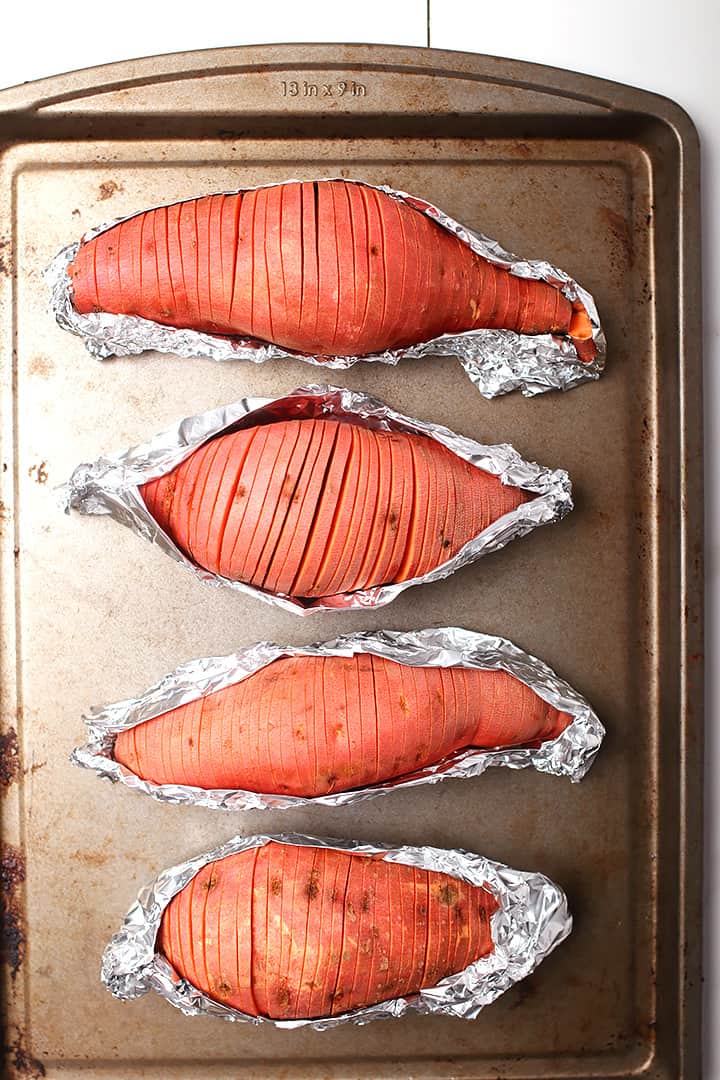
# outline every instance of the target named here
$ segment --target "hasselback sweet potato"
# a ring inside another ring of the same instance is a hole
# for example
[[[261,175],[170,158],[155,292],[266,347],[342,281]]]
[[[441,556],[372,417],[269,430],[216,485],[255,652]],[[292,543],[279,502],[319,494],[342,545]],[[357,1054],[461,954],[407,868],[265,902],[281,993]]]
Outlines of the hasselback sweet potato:
[[[221,435],[200,446],[176,468],[139,489],[152,517],[194,563],[218,575],[292,597],[326,597],[422,576],[448,560],[491,523],[533,496],[520,488],[503,485],[497,477],[464,461],[434,439],[414,433],[377,431],[331,418],[279,421]]]
[[[338,180],[312,182],[289,182],[238,193],[206,196],[136,214],[81,244],[70,270],[75,308],[81,315],[95,311],[135,315],[166,325],[269,342],[310,355],[366,355],[480,328],[511,329],[523,334],[550,333],[571,337],[582,360],[595,356],[588,313],[551,284],[514,275],[479,255],[453,233],[413,206],[367,184]]]
[[[490,891],[446,874],[333,849],[271,842],[206,864],[165,908],[155,946],[177,973],[213,999],[250,1015],[284,1019],[332,1016],[428,988],[494,951],[490,919],[500,905]]]
[[[113,757],[140,778],[156,783],[313,797],[377,784],[425,768],[467,748],[504,748],[535,745],[558,736],[573,718],[548,704],[526,685],[506,672],[461,667],[415,667],[364,652],[350,656],[296,656],[277,659],[243,680],[117,734]]]

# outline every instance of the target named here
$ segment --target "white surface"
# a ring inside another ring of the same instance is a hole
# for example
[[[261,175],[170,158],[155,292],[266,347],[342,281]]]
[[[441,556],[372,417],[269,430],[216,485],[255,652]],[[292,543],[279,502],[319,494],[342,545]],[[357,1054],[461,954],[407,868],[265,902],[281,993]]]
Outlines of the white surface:
[[[71,5],[37,2],[18,10],[3,22],[2,86],[109,61],[181,50],[247,43],[306,41],[386,42],[483,52],[570,68],[659,92],[679,102],[692,115],[702,140],[704,220],[703,235],[705,323],[706,475],[708,614],[707,661],[708,674],[706,843],[707,847],[706,895],[709,900],[720,891],[720,846],[717,830],[709,828],[720,812],[720,796],[714,778],[720,770],[720,742],[713,730],[720,681],[714,677],[720,657],[714,619],[720,600],[718,477],[720,473],[720,358],[717,273],[720,254],[720,210],[717,191],[720,151],[720,5],[714,0],[588,0],[515,0],[497,5],[486,0],[430,0],[429,37],[427,0],[366,0],[361,4],[318,2],[305,5],[292,0],[231,4],[208,0],[199,5],[182,0],[170,5],[127,0],[116,7],[101,7],[86,0],[77,0]],[[720,1005],[716,991],[720,961],[720,927],[714,913],[706,930],[705,1077],[720,1078],[720,1042],[713,1033],[720,1028]]]
[[[3,19],[0,88],[51,75],[115,61],[165,53],[227,46],[279,42],[358,42],[427,45],[427,0],[366,0],[357,4],[341,0],[304,3],[300,0],[200,0],[178,0],[171,4],[156,0],[123,0],[115,5],[81,0],[62,3],[57,0],[32,0],[24,9],[30,13],[27,21],[16,8],[16,17]]]

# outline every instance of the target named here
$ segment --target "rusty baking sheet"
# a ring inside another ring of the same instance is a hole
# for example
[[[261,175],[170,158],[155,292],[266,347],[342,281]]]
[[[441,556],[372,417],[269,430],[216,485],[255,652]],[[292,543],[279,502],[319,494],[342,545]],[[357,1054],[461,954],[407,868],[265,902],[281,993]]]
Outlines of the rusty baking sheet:
[[[573,74],[488,57],[405,48],[315,45],[242,48],[134,61],[30,84],[0,93],[0,350],[3,365],[2,462],[2,891],[7,1056],[11,1075],[84,1078],[183,1077],[695,1077],[699,1070],[700,846],[702,724],[701,547],[702,494],[697,145],[693,126],[680,108],[658,97]],[[517,251],[551,259],[587,285],[597,298],[609,341],[604,378],[563,395],[483,401],[452,358],[354,367],[343,382],[484,442],[511,441],[524,456],[570,470],[577,508],[569,517],[442,581],[404,594],[387,608],[299,620],[246,597],[212,591],[110,520],[63,516],[52,492],[78,462],[139,441],[177,418],[249,395],[277,396],[303,381],[306,369],[292,360],[254,367],[152,355],[100,364],[54,324],[40,272],[57,250],[97,222],[155,203],[261,182],[344,174],[418,193]],[[550,876],[566,889],[575,918],[574,934],[536,972],[472,1022],[416,1017],[321,1033],[250,1029],[185,1018],[157,998],[120,1005],[101,987],[100,952],[142,884],[162,868],[231,836],[238,824],[196,808],[156,805],[71,767],[68,752],[81,737],[85,707],[133,694],[190,657],[230,652],[263,637],[300,644],[363,628],[407,629],[451,624],[505,635],[546,661],[593,702],[609,733],[595,767],[579,786],[537,773],[496,771],[473,781],[399,792],[381,803],[246,815],[244,830],[297,831],[394,843],[460,846]]]

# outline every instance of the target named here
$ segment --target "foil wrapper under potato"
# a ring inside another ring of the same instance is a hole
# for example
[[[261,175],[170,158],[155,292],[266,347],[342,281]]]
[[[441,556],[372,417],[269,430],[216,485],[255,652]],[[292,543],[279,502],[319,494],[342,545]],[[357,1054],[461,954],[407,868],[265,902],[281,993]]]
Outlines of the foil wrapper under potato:
[[[569,301],[583,304],[592,325],[592,339],[597,351],[593,361],[581,362],[571,340],[550,334],[524,335],[511,330],[479,329],[456,334],[445,334],[429,341],[369,355],[329,357],[308,355],[252,338],[234,338],[167,326],[136,316],[93,312],[81,315],[74,307],[69,269],[81,244],[76,242],[62,249],[44,272],[51,294],[51,308],[60,326],[82,338],[89,352],[99,358],[134,355],[150,350],[192,358],[209,358],[215,360],[245,360],[257,363],[280,358],[297,359],[331,369],[347,369],[361,360],[397,364],[399,360],[435,356],[456,356],[476,388],[488,399],[519,388],[526,397],[550,390],[567,390],[587,380],[597,379],[605,366],[606,343],[593,297],[565,272],[546,261],[522,259],[503,249],[499,243],[458,223],[426,200],[380,185],[368,185],[408,204],[454,234],[480,256],[522,278],[540,280],[559,288]],[[137,214],[132,214],[109,221],[85,233],[84,243]]]
[[[103,955],[101,977],[104,984],[118,999],[134,999],[152,989],[187,1015],[207,1015],[288,1029],[309,1027],[322,1031],[348,1022],[363,1024],[375,1019],[401,1016],[410,1010],[471,1020],[515,983],[530,974],[546,956],[570,934],[573,925],[563,890],[540,873],[519,871],[469,852],[428,847],[389,847],[332,839],[319,839],[301,835],[257,836],[238,836],[214,849],[162,872],[155,881],[143,888],[127,915],[121,930],[112,938]],[[271,842],[322,847],[381,857],[385,860],[445,873],[490,890],[501,905],[490,920],[494,951],[462,970],[411,996],[397,998],[328,1018],[281,1020],[252,1016],[215,1001],[183,978],[178,979],[168,961],[154,949],[163,912],[172,898],[209,862]]]
[[[73,752],[72,761],[160,801],[232,810],[289,809],[313,803],[330,806],[348,805],[395,789],[435,783],[447,777],[464,778],[478,776],[491,766],[502,765],[517,769],[531,766],[539,770],[579,781],[591,766],[604,736],[604,727],[588,703],[540,660],[527,654],[506,639],[452,627],[411,632],[362,632],[298,649],[262,642],[229,656],[194,659],[163,678],[140,697],[122,701],[92,712],[87,719],[88,743]],[[231,686],[283,656],[351,656],[358,653],[368,653],[411,666],[464,667],[506,671],[529,687],[550,705],[574,717],[568,727],[556,737],[536,747],[487,750],[468,748],[431,766],[377,785],[310,798],[242,790],[205,789],[183,785],[157,784],[140,778],[112,757],[116,735],[186,703]]]
[[[544,524],[560,521],[572,508],[570,477],[564,470],[552,470],[522,459],[508,444],[486,446],[434,424],[407,417],[368,395],[330,386],[308,386],[276,399],[245,398],[239,402],[184,419],[146,443],[121,453],[78,466],[61,490],[65,510],[74,509],[86,514],[107,514],[145,537],[206,582],[249,594],[294,613],[382,606],[411,586],[443,579],[461,567]],[[328,597],[296,598],[274,593],[212,573],[191,561],[159,526],[144,503],[138,487],[172,470],[204,443],[220,434],[273,421],[308,418],[334,418],[385,431],[403,431],[428,436],[476,467],[499,477],[502,482],[531,492],[536,496],[496,520],[468,542],[455,556],[421,577]]]

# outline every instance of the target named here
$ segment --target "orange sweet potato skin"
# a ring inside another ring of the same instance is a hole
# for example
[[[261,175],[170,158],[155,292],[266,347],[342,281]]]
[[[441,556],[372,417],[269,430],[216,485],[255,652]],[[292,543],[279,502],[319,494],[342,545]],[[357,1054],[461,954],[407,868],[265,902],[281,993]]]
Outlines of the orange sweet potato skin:
[[[532,496],[521,489],[503,485],[498,478],[473,466],[430,438],[412,433],[375,431],[331,419],[282,421],[221,436],[199,447],[175,469],[141,487],[141,494],[151,515],[189,558],[212,573],[294,597],[315,598],[345,593],[420,576],[450,559],[481,530]],[[368,558],[370,545],[377,551],[374,559]]]
[[[554,286],[517,277],[475,254],[466,244],[424,214],[387,194],[360,183],[326,181],[292,182],[238,194],[208,196],[138,214],[81,245],[70,271],[76,308],[81,314],[93,311],[138,315],[162,324],[219,334],[259,338],[303,353],[327,355],[365,355],[479,328],[507,328],[523,333],[565,333],[577,338],[585,360],[594,354],[587,317]]]
[[[342,851],[272,843],[209,863],[171,900],[163,914],[155,946],[177,973],[210,997],[250,1015],[281,1019],[328,1017],[409,994],[434,985],[493,951],[490,919],[500,905],[490,891],[445,874]]]
[[[554,709],[520,681],[505,672],[462,668],[413,667],[368,654],[349,656],[297,656],[278,659],[238,683],[181,706],[117,735],[113,756],[138,777],[159,784],[175,784],[211,789],[232,789],[310,797],[374,785],[422,769],[469,747],[492,748],[534,745],[558,736],[572,720],[569,714]]]

